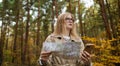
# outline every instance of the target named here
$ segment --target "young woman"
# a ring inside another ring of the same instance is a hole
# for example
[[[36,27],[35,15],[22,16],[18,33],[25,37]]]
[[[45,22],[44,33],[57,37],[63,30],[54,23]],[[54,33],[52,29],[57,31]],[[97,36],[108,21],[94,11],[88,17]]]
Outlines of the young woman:
[[[58,17],[56,25],[53,33],[46,38],[46,41],[50,42],[52,41],[57,42],[61,41],[60,42],[62,41],[63,43],[69,41],[67,40],[71,40],[75,42],[81,42],[81,44],[80,44],[82,52],[80,52],[80,56],[79,60],[74,60],[70,59],[72,60],[64,59],[64,58],[53,55],[52,52],[41,51],[40,60],[39,59],[40,65],[45,66],[91,66],[90,59],[90,54],[88,52],[84,51],[84,45],[81,39],[78,35],[76,31],[76,26],[74,22],[74,18],[72,14],[67,12],[66,13],[60,14]]]

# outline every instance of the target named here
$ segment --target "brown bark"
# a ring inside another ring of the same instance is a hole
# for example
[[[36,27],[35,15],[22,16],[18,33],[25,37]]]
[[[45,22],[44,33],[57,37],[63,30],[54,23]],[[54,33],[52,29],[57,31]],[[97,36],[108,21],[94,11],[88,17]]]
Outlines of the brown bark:
[[[5,9],[6,11],[5,5],[5,3],[6,5],[5,0],[3,0],[3,4],[2,15],[1,13],[2,17],[2,18],[1,22],[2,20],[1,31],[0,44],[0,66],[2,66],[2,63],[4,59],[3,56],[4,58],[3,53],[3,52],[5,41],[6,30],[5,17]]]
[[[55,13],[57,19],[58,17],[58,5],[56,0],[54,1],[55,5]]]
[[[3,44],[1,37],[0,39],[0,66],[2,66],[3,58],[3,46],[4,42]]]
[[[51,23],[52,29],[52,33],[54,30],[54,26],[55,20],[54,19],[55,17],[58,18],[58,5],[56,4],[58,4],[56,0],[52,0],[52,25]]]
[[[23,38],[24,34],[23,36],[24,32],[23,34],[23,27],[24,29],[23,25],[25,24],[22,24],[21,31],[21,62],[23,65],[24,61],[24,36]],[[23,22],[23,19],[22,20]]]
[[[120,35],[120,29],[119,31],[120,27],[119,28],[120,24],[120,0],[118,0],[118,15],[119,13],[118,24],[117,22],[118,26],[117,24],[118,28],[117,26],[117,33],[118,31],[117,37],[119,37]],[[119,38],[118,43],[120,43],[120,39]]]
[[[119,18],[118,22],[119,26],[120,24],[120,0],[118,0],[118,8],[119,17],[118,20]],[[119,33],[120,35],[120,32],[118,32]]]
[[[38,47],[40,38],[39,36],[40,32],[39,33],[40,29],[40,20],[39,22],[40,18],[38,18],[37,23],[37,35],[36,44]],[[38,6],[38,17],[40,17],[40,8]],[[41,2],[38,0],[39,4]]]
[[[22,9],[22,0],[20,0],[19,3],[19,10],[20,8],[19,13],[19,24],[20,28],[19,26],[20,30],[20,40],[19,38],[20,42],[19,45],[20,43],[20,48],[21,52],[20,54],[21,58],[20,56],[21,60],[20,58],[21,62],[21,66],[23,65],[25,61],[24,58],[24,38],[25,40],[24,35],[25,37],[24,32],[24,28],[23,15],[24,15]]]
[[[105,27],[106,31],[106,34],[109,39],[112,39],[110,28],[108,20],[107,14],[105,9],[104,0],[99,0],[99,4],[101,9],[101,16],[102,16]]]
[[[55,19],[54,21],[55,9],[55,0],[52,0],[52,25],[51,23],[52,32],[54,31],[54,27]]]
[[[3,16],[5,15],[2,15],[2,22],[1,31],[0,44],[0,66],[2,66],[3,58],[3,50],[5,42],[4,43],[5,37],[5,31],[3,25],[4,25]]]
[[[9,41],[8,43],[9,39],[9,33],[10,29],[9,31],[10,20],[10,16],[9,15],[8,20],[7,31],[8,34],[6,38],[5,49],[8,50],[8,45]],[[10,13],[10,10],[9,11]]]
[[[83,35],[83,27],[81,14],[80,9],[81,11],[80,0],[78,2],[78,16],[80,28],[79,30],[81,34],[82,37]]]
[[[109,16],[110,24],[112,31],[113,37],[116,38],[116,37],[115,24],[114,25],[113,21],[110,9],[109,6],[110,8],[109,4],[110,5],[108,2],[108,0],[106,0],[106,3]]]
[[[72,11],[71,8],[71,0],[68,0],[69,4],[68,10],[71,14]]]
[[[118,0],[118,7],[119,19],[120,17],[120,0]],[[120,18],[119,21],[120,23]]]
[[[36,37],[37,35],[36,42],[36,47],[37,45],[36,52],[36,56],[39,57],[40,51],[39,50],[40,38],[40,18],[38,18],[37,23],[37,33]],[[38,6],[38,17],[40,17],[40,8]],[[38,0],[39,4],[40,7],[40,0]]]
[[[28,41],[29,31],[29,27],[30,15],[30,11],[29,0],[27,0],[27,18],[25,30],[26,30],[25,35],[25,40],[24,51],[24,55],[23,53],[24,57],[24,64],[27,64],[29,66],[30,62],[28,55],[29,57],[29,48]]]
[[[17,37],[18,33],[18,27],[19,15],[19,0],[17,0],[16,3],[16,18],[15,16],[16,20],[16,23],[15,28],[14,32],[15,30],[14,39],[13,50],[13,54],[12,63],[15,63],[17,58],[17,54],[16,56],[17,50],[17,39],[18,35]]]

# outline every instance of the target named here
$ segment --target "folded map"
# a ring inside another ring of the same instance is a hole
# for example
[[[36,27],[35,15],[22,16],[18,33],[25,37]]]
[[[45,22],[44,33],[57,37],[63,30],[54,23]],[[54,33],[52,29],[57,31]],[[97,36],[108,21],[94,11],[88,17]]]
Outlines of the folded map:
[[[79,59],[81,49],[81,45],[80,44],[82,43],[78,42],[63,42],[65,43],[57,42],[45,42],[44,41],[42,50],[47,51],[52,51],[52,55],[53,54],[60,57],[67,59]]]

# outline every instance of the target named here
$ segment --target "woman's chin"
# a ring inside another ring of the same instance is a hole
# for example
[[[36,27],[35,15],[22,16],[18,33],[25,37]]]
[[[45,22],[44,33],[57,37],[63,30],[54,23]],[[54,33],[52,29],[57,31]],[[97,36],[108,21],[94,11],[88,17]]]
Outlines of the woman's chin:
[[[68,27],[68,29],[72,29],[74,27]]]

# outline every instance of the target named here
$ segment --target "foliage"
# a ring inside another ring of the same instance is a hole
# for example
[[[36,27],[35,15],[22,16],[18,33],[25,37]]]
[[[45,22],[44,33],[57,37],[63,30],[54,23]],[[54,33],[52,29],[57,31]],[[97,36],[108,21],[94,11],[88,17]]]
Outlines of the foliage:
[[[99,3],[100,0],[93,0],[94,4],[89,7],[85,7],[86,4],[81,1],[77,0],[31,0],[3,0],[0,4],[0,41],[3,41],[1,42],[0,43],[0,51],[3,51],[3,61],[2,66],[35,66],[37,65],[37,61],[39,57],[42,45],[42,44],[47,36],[52,33],[52,26],[54,22],[56,22],[55,18],[57,18],[57,15],[65,11],[71,12],[75,17],[76,20],[78,33],[81,34],[80,29],[81,31],[81,25],[82,23],[83,32],[82,39],[92,43],[95,45],[93,57],[92,59],[93,63],[94,66],[115,66],[120,64],[120,19],[120,15],[119,8],[120,8],[118,0],[105,0],[103,1],[108,1],[108,4],[104,3],[104,5],[108,19],[105,19],[109,21],[110,29],[112,34],[112,39],[108,39],[107,36],[107,34],[105,28],[106,25],[104,23],[101,15],[101,11]],[[29,20],[28,43],[27,47],[25,44],[26,28],[26,23],[28,19],[27,17],[31,18]],[[23,57],[24,53],[22,52],[26,51],[27,55],[25,56],[28,57],[29,61],[27,61],[27,64],[24,64]],[[14,44],[16,33],[17,35],[16,44]],[[30,9],[30,14],[28,17],[28,9]],[[15,62],[13,62],[13,57],[17,57],[15,59]],[[111,24],[114,26],[114,31],[112,28]],[[108,9],[109,7],[110,11],[109,13]],[[80,18],[82,22],[81,24],[80,22]],[[37,44],[37,41],[39,41],[39,44]],[[18,21],[18,25],[16,24]],[[77,4],[80,3],[80,5]],[[80,9],[80,10],[77,9],[81,8]],[[17,45],[16,46],[16,47],[13,46]],[[1,55],[0,58],[2,57]],[[27,5],[28,3],[28,7]],[[39,27],[39,31],[38,29]],[[17,30],[17,34],[16,32]]]
[[[109,66],[113,66],[115,65],[111,63],[120,63],[120,59],[119,61],[120,57],[119,55],[115,56],[114,55],[118,53],[119,53],[120,49],[120,45],[118,45],[118,51],[117,49],[118,52],[113,55],[111,54],[112,50],[116,50],[117,47],[110,46],[112,45],[110,44],[114,41],[117,41],[115,39],[109,40],[103,40],[105,39],[101,40],[93,37],[94,38],[92,38],[84,36],[83,38],[82,36],[83,40],[86,40],[91,42],[91,43],[95,44],[95,46],[93,50],[94,51],[93,54],[94,52],[93,63],[94,65],[97,66],[97,65],[102,66],[106,65],[106,63],[110,63],[111,65]],[[99,57],[99,61],[98,59]],[[98,62],[99,62],[99,63],[98,64]]]

